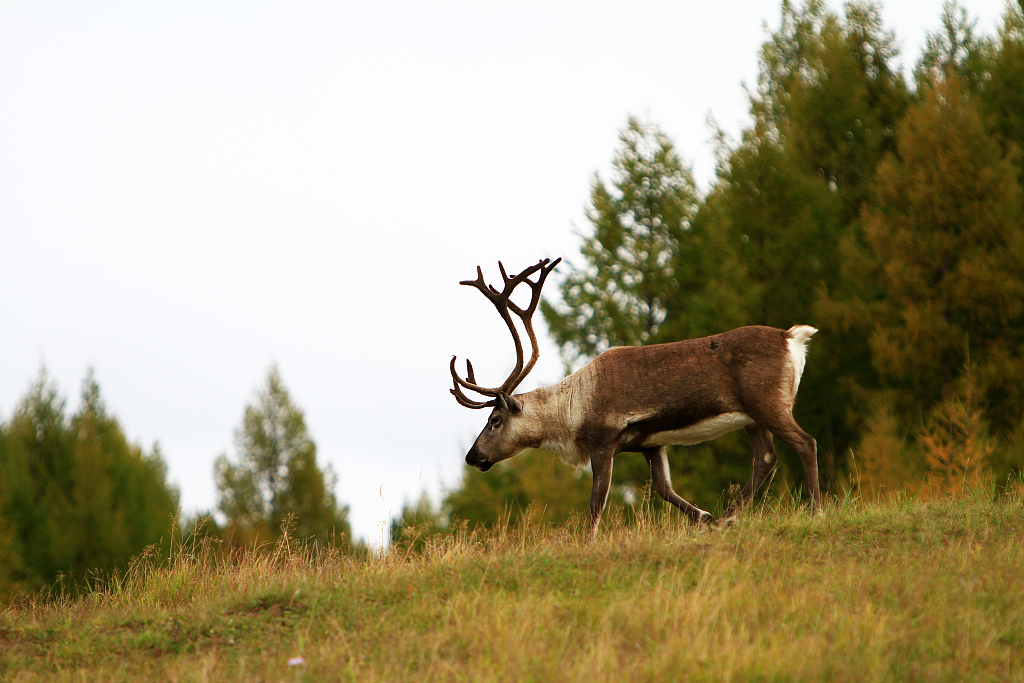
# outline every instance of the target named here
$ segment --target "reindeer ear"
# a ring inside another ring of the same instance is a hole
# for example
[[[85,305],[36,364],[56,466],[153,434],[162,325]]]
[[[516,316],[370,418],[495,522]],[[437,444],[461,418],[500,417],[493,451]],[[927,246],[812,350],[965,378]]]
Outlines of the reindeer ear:
[[[505,410],[511,414],[517,414],[522,410],[522,406],[519,400],[505,393],[498,393],[498,399],[500,404]]]

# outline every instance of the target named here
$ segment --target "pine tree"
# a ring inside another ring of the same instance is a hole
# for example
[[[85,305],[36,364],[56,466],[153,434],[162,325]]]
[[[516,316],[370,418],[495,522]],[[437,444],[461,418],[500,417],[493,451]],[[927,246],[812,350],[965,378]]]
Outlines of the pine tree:
[[[977,20],[971,18],[966,9],[953,0],[948,0],[944,5],[940,20],[940,29],[928,33],[924,50],[915,70],[919,93],[927,90],[935,84],[944,82],[948,78],[956,78],[960,86],[976,96],[986,89],[989,79],[990,53],[992,49],[991,40],[977,34]]]
[[[543,301],[541,309],[549,328],[569,364],[588,359],[613,346],[642,344],[653,341],[671,311],[681,307],[689,282],[679,266],[687,261],[680,254],[689,248],[686,240],[699,201],[691,171],[682,163],[670,139],[654,125],[631,117],[620,135],[620,147],[613,160],[613,176],[610,186],[595,175],[587,215],[594,232],[584,236],[581,253],[585,262],[575,266],[560,285],[561,304]]]
[[[912,109],[901,126],[899,152],[880,167],[877,184],[878,204],[865,213],[866,238],[888,296],[878,309],[881,324],[870,338],[875,361],[883,375],[934,401],[940,399],[965,362],[971,345],[982,350],[989,345],[1020,344],[1022,333],[1015,328],[1024,312],[1024,233],[1021,222],[1021,192],[1013,165],[1002,154],[996,139],[987,133],[977,109],[958,79],[950,78],[928,90],[921,104]]]
[[[986,466],[993,449],[981,411],[971,402],[964,403],[956,397],[942,402],[933,409],[919,436],[929,476],[929,481],[936,490],[947,495],[960,495],[982,482]]]
[[[757,87],[751,94],[752,122],[736,144],[719,139],[717,180],[697,221],[710,235],[740,262],[731,281],[733,305],[742,304],[742,321],[785,328],[798,323],[813,324],[822,330],[810,348],[811,355],[798,402],[801,423],[817,438],[823,488],[828,490],[857,434],[849,409],[856,385],[873,374],[865,338],[836,326],[836,317],[816,300],[843,293],[841,235],[860,236],[859,209],[868,198],[876,165],[893,144],[894,128],[908,101],[907,89],[895,66],[895,37],[883,28],[877,5],[849,2],[842,17],[829,10],[824,2],[811,0],[799,6],[784,1],[779,26],[762,46]],[[799,465],[789,450],[781,447],[782,474]],[[725,455],[732,458],[748,457],[738,452]]]
[[[157,445],[149,455],[137,444],[130,444],[118,420],[108,412],[93,370],[89,369],[83,383],[80,407],[69,423],[74,437],[73,454],[74,483],[72,494],[78,536],[81,540],[76,563],[79,567],[94,569],[111,569],[124,566],[129,558],[151,545],[160,544],[164,553],[169,551],[170,534],[178,508],[178,491],[167,483],[167,469]]]
[[[73,485],[73,454],[72,435],[65,416],[65,401],[45,369],[41,368],[39,374],[17,407],[5,430],[6,453],[2,467],[7,490],[6,514],[10,524],[16,529],[23,563],[29,576],[25,588],[35,588],[52,585],[61,574],[70,574],[74,569],[79,537],[67,530],[75,528],[73,504],[71,493]]]
[[[1008,4],[997,39],[993,44],[990,61],[987,67],[988,79],[985,87],[981,94],[981,100],[987,113],[990,124],[1001,139],[1005,153],[1016,153],[1016,163],[1019,169],[1018,180],[1024,184],[1024,165],[1020,156],[1024,149],[1024,5]]]
[[[11,515],[10,504],[13,485],[13,473],[10,468],[11,458],[7,446],[7,429],[0,423],[0,602],[4,602],[27,587],[26,583],[30,578],[22,560],[23,550],[17,528]]]
[[[898,55],[894,33],[883,28],[879,5],[862,2],[847,2],[843,18],[829,11],[822,0],[809,0],[799,8],[783,1],[779,28],[762,47],[758,89],[752,98],[753,130],[764,129],[758,136],[776,142],[802,171],[816,178],[835,195],[839,203],[836,219],[841,227],[856,219],[862,202],[866,199],[874,171],[884,154],[892,149],[894,130],[910,99],[895,62]]]
[[[896,414],[891,397],[884,392],[878,392],[870,412],[866,417],[858,446],[853,454],[851,466],[853,482],[860,491],[876,498],[905,493],[912,484],[920,479],[917,469],[917,458],[912,452],[913,447],[905,432],[905,426]]]
[[[227,518],[226,534],[237,544],[247,545],[279,538],[284,524],[294,525],[289,533],[296,538],[313,539],[321,545],[332,544],[346,548],[350,547],[351,533],[347,518],[348,508],[338,503],[334,493],[336,479],[330,467],[320,469],[316,459],[316,446],[308,433],[303,412],[294,405],[276,367],[269,368],[265,387],[257,393],[255,403],[246,406],[242,425],[235,433],[237,459],[233,462],[224,453],[216,459],[215,474],[219,509]]]
[[[950,460],[952,443],[961,449],[970,443],[948,435],[972,425],[989,424],[995,437],[1009,434],[1020,425],[1019,405],[1024,405],[1024,218],[1016,169],[987,128],[975,100],[959,77],[948,72],[924,89],[921,102],[912,106],[898,130],[898,151],[880,165],[876,182],[877,202],[864,211],[865,244],[859,249],[851,247],[850,260],[859,270],[865,294],[854,298],[847,309],[849,322],[869,338],[873,364],[892,395],[902,431],[915,439],[922,458],[942,452],[938,460]],[[977,399],[964,400],[964,368],[969,367]]]
[[[178,493],[166,480],[166,467],[158,450],[146,455],[141,448],[129,443],[117,419],[107,412],[95,375],[90,369],[83,384],[81,407],[69,421],[65,415],[65,401],[43,368],[18,407],[0,438],[0,536],[14,534],[8,550],[17,554],[14,573],[19,588],[32,589],[49,586],[63,575],[72,587],[88,576],[125,567],[132,556],[151,545],[161,543],[166,552],[177,508]]]

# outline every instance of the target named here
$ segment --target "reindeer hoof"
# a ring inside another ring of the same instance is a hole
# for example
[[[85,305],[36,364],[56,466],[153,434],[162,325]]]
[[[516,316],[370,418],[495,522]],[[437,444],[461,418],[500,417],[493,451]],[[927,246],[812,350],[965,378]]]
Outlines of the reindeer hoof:
[[[729,515],[723,517],[717,522],[716,527],[721,530],[724,530],[730,528],[735,525],[736,521],[736,515]]]
[[[706,511],[700,510],[698,514],[697,518],[695,522],[697,526],[706,526],[710,525],[714,523],[714,519],[712,515]]]

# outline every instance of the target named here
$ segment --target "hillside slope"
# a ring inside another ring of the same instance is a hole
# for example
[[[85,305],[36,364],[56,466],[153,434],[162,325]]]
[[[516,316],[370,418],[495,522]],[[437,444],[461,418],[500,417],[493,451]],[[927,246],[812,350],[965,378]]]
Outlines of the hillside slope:
[[[578,528],[509,530],[486,536],[465,536],[433,546],[423,556],[392,553],[383,558],[360,560],[283,546],[224,560],[208,549],[182,549],[168,566],[154,567],[142,557],[127,576],[78,598],[28,601],[0,612],[0,680],[399,680],[863,681],[1024,680],[1024,506],[1019,495],[992,502],[980,499],[845,505],[812,518],[804,511],[754,511],[728,532],[697,532],[674,517],[627,528],[611,521],[592,544]]]

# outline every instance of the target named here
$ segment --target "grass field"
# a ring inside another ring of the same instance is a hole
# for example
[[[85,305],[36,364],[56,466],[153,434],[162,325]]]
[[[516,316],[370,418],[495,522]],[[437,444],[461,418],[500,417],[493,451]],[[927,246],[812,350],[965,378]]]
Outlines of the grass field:
[[[840,505],[812,518],[805,510],[775,509],[748,512],[733,530],[699,533],[674,516],[627,527],[610,520],[591,544],[579,528],[506,530],[440,542],[421,555],[394,553],[370,560],[315,553],[287,545],[225,559],[207,549],[181,548],[167,564],[140,558],[124,577],[74,598],[26,601],[0,611],[0,680],[121,680],[220,681],[230,680],[699,681],[1024,681],[1024,499],[1014,496]]]

